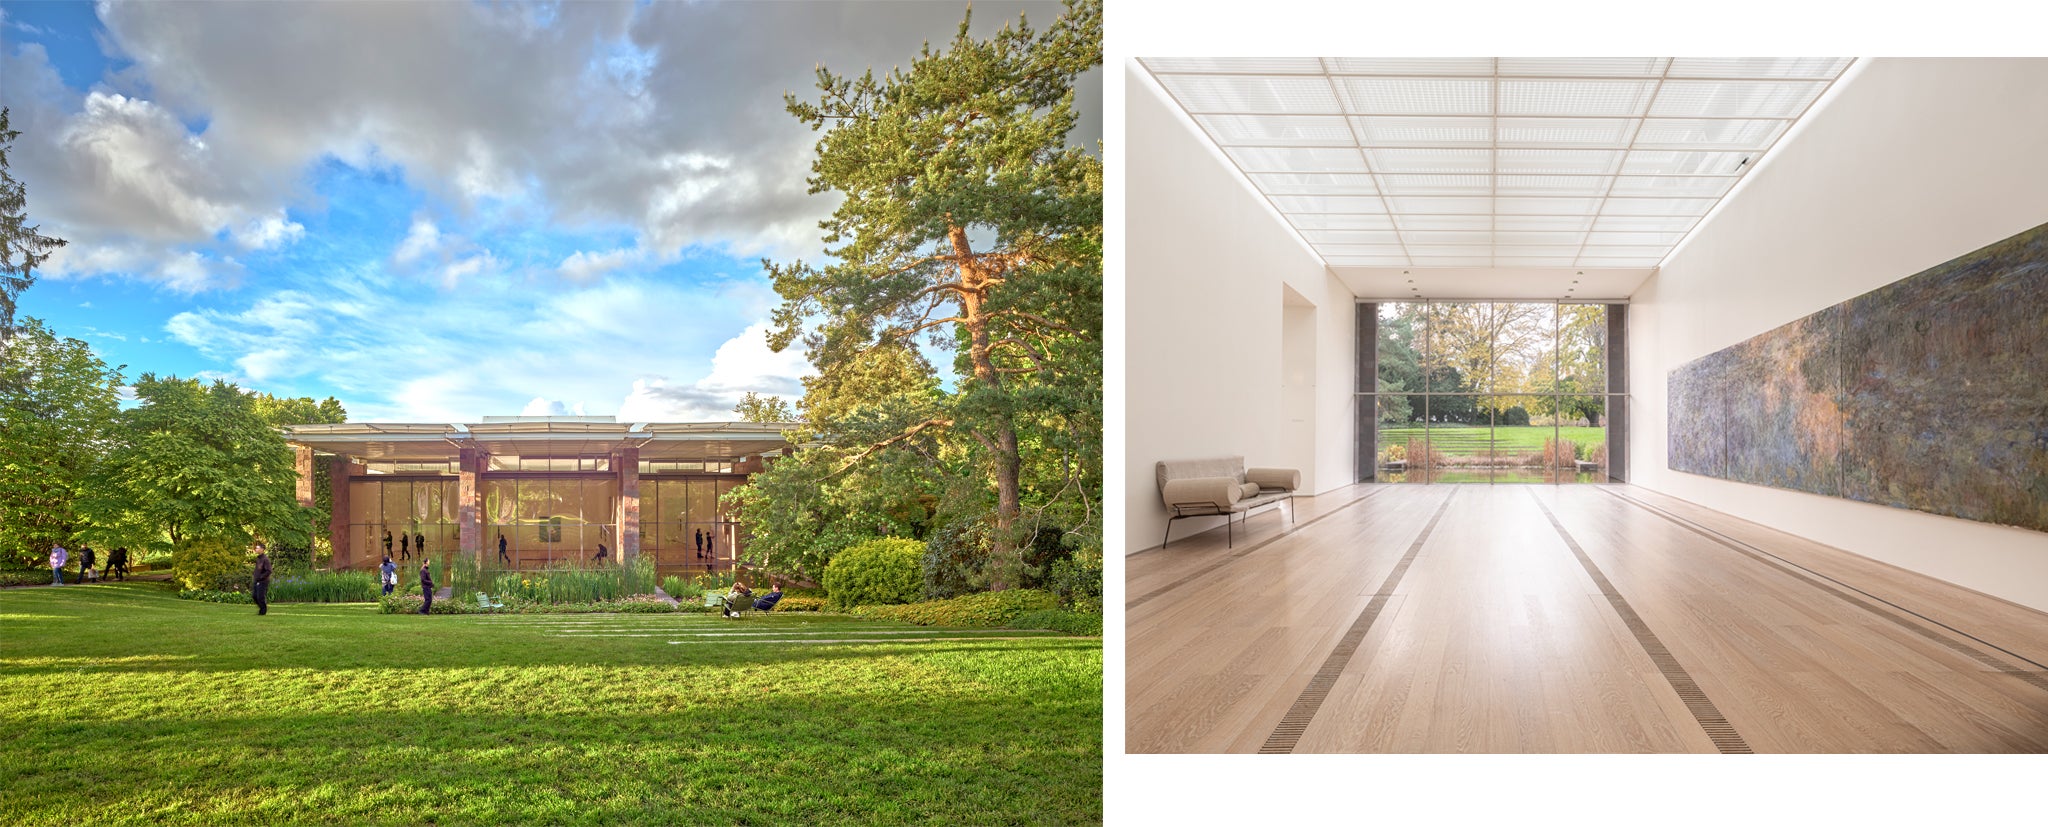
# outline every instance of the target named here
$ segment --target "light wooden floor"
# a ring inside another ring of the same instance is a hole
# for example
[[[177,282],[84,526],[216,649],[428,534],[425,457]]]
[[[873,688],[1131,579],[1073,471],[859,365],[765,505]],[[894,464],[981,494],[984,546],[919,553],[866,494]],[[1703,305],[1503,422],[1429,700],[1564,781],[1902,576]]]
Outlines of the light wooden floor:
[[[1228,549],[1220,527],[1127,558],[1127,749],[1132,752],[1905,752],[2048,752],[2048,615],[1630,486],[1378,485],[1301,499],[1295,522],[1273,511],[1253,516]]]

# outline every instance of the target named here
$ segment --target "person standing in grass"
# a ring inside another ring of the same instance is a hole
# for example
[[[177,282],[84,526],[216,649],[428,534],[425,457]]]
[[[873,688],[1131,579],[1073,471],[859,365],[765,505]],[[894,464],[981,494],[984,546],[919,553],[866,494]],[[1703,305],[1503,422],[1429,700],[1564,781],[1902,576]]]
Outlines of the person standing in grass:
[[[419,580],[424,604],[418,614],[429,615],[435,589],[435,585],[431,577],[430,564],[423,562],[419,572]]]
[[[123,547],[118,547],[110,552],[101,576],[103,581],[110,576],[124,581],[127,565],[127,550]]]
[[[96,556],[93,550],[88,546],[81,549],[79,582],[95,579],[93,569],[96,563]]]
[[[254,544],[256,554],[252,587],[252,597],[259,610],[258,615],[267,615],[267,593],[272,573],[272,564],[265,544],[260,541]]]
[[[388,554],[384,557],[380,567],[382,586],[382,594],[387,596],[393,593],[396,581],[396,565]]]
[[[59,586],[65,585],[63,577],[63,568],[68,561],[69,557],[68,551],[61,546],[62,545],[53,546],[48,562],[53,570],[54,585]]]

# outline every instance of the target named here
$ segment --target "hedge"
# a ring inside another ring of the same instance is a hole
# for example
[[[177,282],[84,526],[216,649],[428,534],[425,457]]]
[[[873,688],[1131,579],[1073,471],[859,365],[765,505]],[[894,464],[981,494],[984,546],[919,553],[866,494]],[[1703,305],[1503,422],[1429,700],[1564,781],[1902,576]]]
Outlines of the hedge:
[[[855,607],[853,614],[872,618],[895,620],[923,625],[987,628],[1002,628],[1026,612],[1055,609],[1057,601],[1049,592],[1026,589],[1013,589],[997,592],[984,592],[943,600],[904,605],[871,605]]]

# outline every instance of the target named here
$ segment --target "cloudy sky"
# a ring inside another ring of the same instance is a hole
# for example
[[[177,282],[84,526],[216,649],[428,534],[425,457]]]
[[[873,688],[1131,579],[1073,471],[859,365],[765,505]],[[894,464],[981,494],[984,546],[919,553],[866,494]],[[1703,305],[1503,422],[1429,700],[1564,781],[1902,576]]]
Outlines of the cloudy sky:
[[[42,318],[129,371],[222,378],[277,395],[341,398],[355,420],[469,422],[489,413],[589,413],[632,421],[724,419],[745,390],[796,397],[808,365],[796,349],[770,354],[762,335],[776,301],[758,261],[819,258],[818,222],[837,199],[804,192],[816,134],[784,112],[783,93],[813,98],[816,65],[847,73],[906,65],[924,41],[949,41],[965,3],[176,3],[0,3],[0,97],[18,131],[9,170],[28,187],[31,220],[69,241],[22,299],[20,314]],[[1057,3],[976,3],[974,31],[983,36],[1023,14],[1041,31],[1059,14]],[[1085,77],[1075,142],[1093,148],[1101,135],[1101,72]]]

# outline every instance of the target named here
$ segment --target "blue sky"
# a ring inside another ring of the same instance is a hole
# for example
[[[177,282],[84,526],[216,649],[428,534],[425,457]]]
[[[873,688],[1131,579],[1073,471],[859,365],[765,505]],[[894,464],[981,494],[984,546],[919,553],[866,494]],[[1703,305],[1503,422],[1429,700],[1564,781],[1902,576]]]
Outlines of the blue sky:
[[[631,421],[724,419],[746,390],[796,397],[809,366],[796,349],[771,354],[762,337],[775,297],[759,261],[820,258],[817,224],[837,198],[804,192],[816,134],[783,112],[783,92],[810,98],[816,64],[847,72],[906,64],[923,41],[949,39],[965,4],[112,4],[0,2],[0,100],[12,109],[11,173],[27,184],[31,220],[72,243],[47,264],[20,307],[136,374],[218,377],[273,394],[341,398],[355,420],[451,422],[517,412],[612,414]],[[1058,14],[1055,3],[977,4],[975,30],[984,35],[1023,11],[1041,29]],[[1089,115],[1073,137],[1091,147],[1101,136],[1099,71],[1082,94]]]

